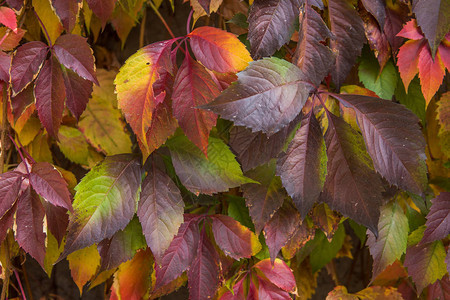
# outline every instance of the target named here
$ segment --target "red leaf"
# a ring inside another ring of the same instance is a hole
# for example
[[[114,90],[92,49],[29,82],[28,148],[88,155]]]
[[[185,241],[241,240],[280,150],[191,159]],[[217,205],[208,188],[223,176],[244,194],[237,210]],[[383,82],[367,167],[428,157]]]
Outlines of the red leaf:
[[[56,41],[54,47],[54,52],[60,63],[77,73],[81,77],[97,84],[99,84],[96,77],[93,53],[87,42],[87,39],[78,35],[70,34],[66,34],[60,36]]]
[[[222,215],[211,216],[212,220],[212,229],[216,243],[225,254],[237,260],[244,257],[249,258],[259,252],[261,247],[257,236],[246,227],[240,224],[239,222],[228,216]]]
[[[93,84],[91,81],[84,79],[76,74],[76,73],[69,69],[63,68],[62,73],[66,94],[66,105],[67,107],[75,117],[78,120],[81,115],[84,111],[91,95],[93,90]]]
[[[258,299],[282,300],[288,300],[292,299],[289,294],[285,291],[280,289],[270,282],[267,281],[262,279],[258,276],[258,293],[257,295]]]
[[[428,294],[427,299],[430,300],[435,300],[437,299],[441,300],[450,299],[450,284],[449,275],[445,275],[441,280],[437,280],[435,283],[430,285],[428,289]]]
[[[422,238],[421,243],[427,243],[446,238],[450,233],[450,192],[441,192],[435,199],[431,200],[432,204],[429,212],[427,216],[426,229],[424,233],[424,237]]]
[[[6,237],[7,235],[8,229],[13,227],[15,218],[15,214],[17,209],[17,200],[14,205],[0,218],[0,243],[2,243]]]
[[[39,162],[32,165],[30,176],[30,182],[34,190],[47,201],[53,205],[63,207],[71,211],[72,211],[71,197],[69,192],[67,188],[67,183],[62,177],[60,173],[49,163],[45,162]]]
[[[219,268],[218,255],[214,247],[206,235],[205,229],[204,227],[201,233],[196,257],[191,266],[188,273],[188,277],[189,295],[190,299],[206,300],[214,297],[218,283],[219,285]]]
[[[404,25],[402,29],[397,35],[398,36],[406,38],[412,40],[420,40],[424,38],[424,36],[418,27],[415,19],[412,19]]]
[[[425,47],[425,42],[421,40],[422,41],[416,41],[410,40],[400,47],[397,57],[398,58],[397,63],[401,77],[405,87],[405,90],[407,90],[410,83],[418,72],[419,54],[421,51],[421,49]]]
[[[104,28],[111,15],[113,12],[115,5],[116,0],[87,0],[89,7],[97,17],[101,20],[102,24],[102,28]]]
[[[284,246],[295,233],[295,231],[301,223],[300,213],[290,204],[286,204],[279,208],[272,218],[266,225],[264,228],[266,243],[269,249],[270,257],[273,263],[282,247]]]
[[[48,51],[48,47],[43,43],[39,41],[33,41],[24,44],[18,48],[12,60],[11,65],[11,85],[14,97],[16,95],[20,92],[35,78],[41,67],[46,57]]]
[[[180,126],[183,130],[188,138],[207,155],[207,151],[209,132],[216,123],[217,116],[213,113],[198,109],[197,107],[209,103],[220,94],[218,87],[204,67],[195,61],[187,54],[180,68],[177,73],[174,84],[174,88],[172,97],[173,101],[173,110],[174,116],[178,119]]]
[[[0,218],[2,218],[14,205],[17,199],[19,193],[23,178],[23,174],[13,171],[1,174],[0,175]]]
[[[429,47],[422,47],[420,52],[418,61],[419,75],[421,85],[421,89],[425,99],[428,104],[439,88],[443,80],[445,73],[445,67],[440,57],[440,52],[436,53],[433,61]]]
[[[11,9],[7,7],[3,6],[1,7],[0,8],[0,23],[8,27],[12,30],[15,31],[17,28],[17,20],[15,12]]]
[[[64,82],[60,65],[53,56],[44,64],[44,65],[37,80],[36,81],[34,91],[36,99],[36,108],[38,112],[39,118],[49,134],[54,137],[57,137],[58,130],[60,126],[62,119],[64,107],[65,93]]]
[[[60,245],[64,238],[68,225],[69,221],[69,217],[65,208],[53,205],[46,202],[43,202],[44,207],[47,221],[47,225],[48,229],[56,239],[58,241],[58,245]]]
[[[296,290],[297,286],[293,272],[285,262],[279,259],[276,259],[273,264],[269,259],[265,259],[260,261],[252,267],[259,269],[266,278],[275,285],[279,288],[291,293]]]
[[[191,48],[197,60],[207,68],[222,73],[231,72],[235,73],[246,68],[249,62],[252,60],[248,52],[245,47],[234,34],[212,27],[205,26],[201,27],[198,27],[189,34]]]
[[[45,234],[43,231],[44,208],[38,196],[32,191],[31,187],[28,187],[19,198],[18,202],[16,222],[17,222],[16,239],[19,245],[37,261],[42,267],[44,266],[45,248]]]
[[[295,135],[288,148],[286,153],[281,154],[277,164],[277,175],[279,175],[287,192],[292,198],[294,203],[301,214],[301,218],[305,218],[312,206],[318,199],[323,187],[326,172],[326,168],[325,164],[326,160],[325,146],[321,129],[319,124],[312,110],[303,120],[300,128]]]
[[[183,221],[184,204],[179,189],[168,175],[152,165],[152,166],[142,184],[142,189],[138,206],[137,212],[147,243],[151,249],[157,263],[161,263],[163,255],[171,243],[174,237],[177,233]]]
[[[162,287],[178,277],[186,270],[187,270],[194,260],[199,241],[199,235],[197,217],[185,215],[185,222],[180,227],[177,235],[172,241],[169,247],[162,258],[162,263],[158,266],[155,267],[156,271],[156,279],[155,288]]]
[[[5,53],[6,52],[0,51],[0,80],[5,82],[9,82],[10,74],[11,62],[12,56]]]
[[[80,0],[52,0],[52,5],[60,19],[63,25],[67,32],[71,33],[76,23],[77,17],[80,7],[81,7]]]
[[[247,274],[245,276],[233,285],[233,292],[229,291],[225,292],[220,298],[220,300],[240,300],[249,299],[245,297],[245,291],[244,293],[245,286],[243,285],[247,284],[245,282],[247,278]]]

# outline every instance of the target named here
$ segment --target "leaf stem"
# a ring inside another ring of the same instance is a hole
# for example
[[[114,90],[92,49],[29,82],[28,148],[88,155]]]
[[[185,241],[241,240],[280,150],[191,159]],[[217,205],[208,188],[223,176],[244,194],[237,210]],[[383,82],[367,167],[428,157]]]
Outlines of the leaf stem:
[[[186,29],[187,35],[191,34],[190,33],[190,25],[194,10],[192,8],[191,10],[187,20]]]
[[[47,38],[51,48],[53,45],[51,39],[45,26],[40,18],[34,9],[33,10],[33,11],[38,21],[42,27]]]
[[[7,94],[7,85],[5,82],[3,85],[2,106],[2,115],[1,134],[0,141],[1,145],[0,164],[0,174],[3,173],[5,160],[6,148],[6,142],[7,120],[7,103],[8,99]]]
[[[143,17],[141,23],[140,29],[139,42],[139,48],[142,48],[144,45],[145,30],[146,18],[147,14],[146,11],[148,10],[144,9],[143,13]]]
[[[20,148],[14,140],[10,134],[9,136],[10,140],[12,141],[18,152],[22,160],[25,164],[25,167],[28,175],[30,175],[30,171],[29,171],[27,163],[20,149]]]
[[[161,21],[171,36],[171,37],[175,39],[176,38],[172,31],[161,14],[159,12],[155,5],[151,2],[153,1],[148,1],[148,3],[158,17]]]
[[[23,289],[19,275],[16,269],[14,269],[14,273],[17,281],[18,281],[19,286],[22,297],[23,300],[27,300],[26,296]]]

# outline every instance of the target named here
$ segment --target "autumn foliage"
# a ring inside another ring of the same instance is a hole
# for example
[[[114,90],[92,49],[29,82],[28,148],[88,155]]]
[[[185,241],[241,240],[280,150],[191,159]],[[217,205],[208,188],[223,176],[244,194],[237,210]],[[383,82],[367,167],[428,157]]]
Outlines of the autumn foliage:
[[[173,0],[5,0],[0,8],[1,157],[0,163],[0,256],[3,284],[1,300],[6,299],[8,292],[21,296],[28,291],[8,289],[12,273],[21,282],[16,258],[31,256],[50,277],[54,263],[68,259],[71,276],[81,292],[104,283],[106,299],[154,299],[186,286],[191,299],[310,299],[320,287],[316,277],[325,268],[337,284],[326,299],[449,299],[450,243],[450,99],[448,71],[450,67],[450,3],[446,0],[253,0],[184,0],[184,7],[191,7],[184,36],[175,36],[158,10],[161,5],[168,5],[178,14]],[[343,276],[334,264],[339,257],[355,260],[356,245],[368,251],[372,259],[370,277],[357,292],[338,279]],[[123,48],[134,26],[140,26],[141,47],[120,66],[100,60],[110,49],[98,46],[100,37],[108,32],[119,37]],[[173,35],[170,39],[142,45],[148,9],[154,11],[152,23]]]

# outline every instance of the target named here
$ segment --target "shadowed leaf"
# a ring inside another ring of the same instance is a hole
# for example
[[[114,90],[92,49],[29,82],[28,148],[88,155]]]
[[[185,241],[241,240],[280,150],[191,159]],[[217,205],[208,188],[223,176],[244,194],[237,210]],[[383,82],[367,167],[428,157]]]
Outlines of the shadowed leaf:
[[[362,2],[366,10],[372,14],[376,19],[381,28],[383,28],[385,24],[386,13],[384,1],[382,0],[362,0]]]
[[[428,295],[427,300],[436,300],[434,299],[442,300],[449,299],[450,297],[450,284],[449,275],[445,275],[441,280],[437,280],[434,284],[431,284],[428,289]]]
[[[70,254],[67,258],[69,262],[69,267],[71,271],[71,275],[79,290],[81,297],[83,290],[83,286],[95,275],[98,268],[100,264],[100,256],[97,250],[96,245],[91,245],[90,247],[84,248],[76,251]]]
[[[13,171],[1,174],[0,175],[0,219],[12,208],[18,197],[23,178],[23,174]]]
[[[87,4],[88,3],[89,7],[96,16],[100,19],[102,24],[102,28],[104,28],[111,15],[113,12],[115,5],[116,0],[86,0]]]
[[[66,94],[66,106],[75,117],[78,120],[81,115],[84,111],[91,95],[93,90],[93,84],[91,81],[84,79],[71,70],[70,69],[62,68],[62,73]]]
[[[56,12],[60,19],[66,31],[70,33],[73,29],[75,27],[78,15],[81,5],[80,0],[52,0],[51,3]]]
[[[66,209],[62,207],[57,206],[44,202],[43,203],[45,210],[48,231],[51,233],[58,243],[58,246],[60,246],[66,234],[67,227],[69,222],[69,218]],[[54,260],[56,261],[57,256]]]
[[[450,192],[441,192],[435,199],[431,200],[432,204],[429,212],[427,216],[426,229],[421,243],[426,243],[446,238],[450,233]]]

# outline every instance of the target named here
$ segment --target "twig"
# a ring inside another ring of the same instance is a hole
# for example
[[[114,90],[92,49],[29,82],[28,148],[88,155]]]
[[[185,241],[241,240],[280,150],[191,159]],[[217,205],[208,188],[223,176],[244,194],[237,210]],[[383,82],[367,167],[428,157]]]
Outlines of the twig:
[[[22,264],[22,270],[24,277],[26,287],[28,292],[29,298],[31,300],[33,300],[33,297],[30,284],[29,281],[27,272],[24,264]]]
[[[1,138],[0,140],[1,144],[0,165],[0,174],[3,173],[5,160],[6,144],[7,120],[7,101],[8,103],[7,86],[5,82],[3,85],[2,106],[2,115],[1,134]]]
[[[159,12],[155,5],[151,2],[153,1],[148,1],[148,3],[158,17],[161,21],[165,27],[167,31],[168,31],[172,38],[176,38],[172,31],[168,25],[165,20]]]
[[[23,289],[19,275],[16,269],[15,268],[14,272],[16,279],[18,282],[20,290],[21,295],[23,300],[27,300],[26,297],[26,296]]]
[[[143,17],[141,21],[140,31],[139,42],[139,48],[142,48],[144,45],[145,29],[146,21],[146,17],[147,13],[145,8],[143,12]]]

